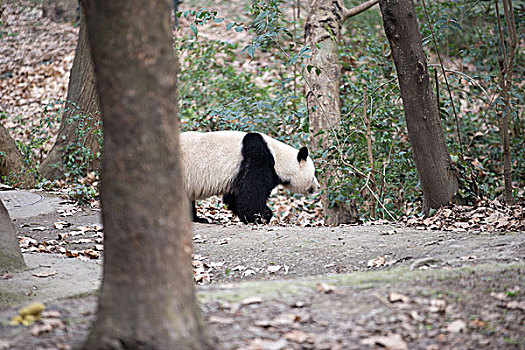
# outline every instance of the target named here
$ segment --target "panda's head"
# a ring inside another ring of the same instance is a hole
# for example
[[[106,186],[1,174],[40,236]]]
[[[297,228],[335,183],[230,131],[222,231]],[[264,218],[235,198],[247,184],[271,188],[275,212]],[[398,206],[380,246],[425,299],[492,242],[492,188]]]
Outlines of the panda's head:
[[[289,169],[285,175],[284,187],[295,193],[304,193],[304,194],[317,192],[320,188],[319,183],[315,175],[315,167],[313,161],[308,155],[309,152],[307,147],[302,147],[296,154],[295,158],[290,161],[294,163]]]

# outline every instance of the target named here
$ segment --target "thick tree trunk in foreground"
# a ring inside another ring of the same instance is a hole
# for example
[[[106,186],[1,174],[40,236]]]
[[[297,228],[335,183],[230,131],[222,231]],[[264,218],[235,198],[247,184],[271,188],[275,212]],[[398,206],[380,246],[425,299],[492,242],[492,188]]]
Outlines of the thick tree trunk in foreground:
[[[212,349],[205,331],[195,297],[191,261],[192,246],[189,207],[184,189],[179,150],[179,128],[177,98],[177,63],[171,43],[169,16],[170,8],[168,0],[126,1],[83,0],[101,103],[105,137],[100,190],[103,222],[105,230],[105,252],[103,282],[100,294],[97,319],[84,346],[87,349]]]
[[[23,258],[17,237],[15,228],[7,211],[2,201],[0,199],[0,272],[21,270],[27,267]]]
[[[424,201],[423,206],[424,213],[428,213],[430,208],[438,208],[449,203],[453,198],[459,187],[458,178],[452,166],[446,143],[434,94],[431,88],[425,55],[423,49],[414,5],[412,0],[379,0],[385,31],[391,47],[400,87],[407,127],[413,155],[423,192]]]
[[[340,105],[339,90],[341,66],[339,60],[338,46],[341,34],[341,26],[346,19],[364,11],[376,4],[378,0],[370,0],[352,9],[346,9],[342,0],[310,0],[308,17],[305,26],[305,38],[312,51],[310,58],[305,63],[313,68],[306,71],[307,91],[306,97],[309,116],[311,143],[313,150],[320,149],[326,150],[331,147],[336,140],[335,134],[339,128],[340,118]],[[337,166],[329,162],[322,166],[323,175],[321,183],[323,208],[327,224],[355,223],[358,219],[358,213],[356,207],[345,203],[330,203],[327,190],[332,186],[332,182],[338,177]]]
[[[91,153],[91,159],[85,159],[85,151],[79,152],[73,161],[78,167],[82,163],[87,163],[86,172],[98,169],[99,163],[97,155],[100,151],[99,138],[100,128],[99,101],[94,73],[90,47],[88,40],[85,20],[82,15],[80,23],[79,37],[71,70],[67,97],[57,138],[52,149],[40,166],[39,171],[47,180],[54,180],[63,178],[67,170],[64,163],[67,156],[84,147]]]
[[[13,183],[22,187],[29,188],[34,186],[35,182],[34,174],[27,169],[22,158],[22,156],[14,141],[10,135],[8,130],[0,123],[0,183],[2,178],[6,178],[8,182]]]

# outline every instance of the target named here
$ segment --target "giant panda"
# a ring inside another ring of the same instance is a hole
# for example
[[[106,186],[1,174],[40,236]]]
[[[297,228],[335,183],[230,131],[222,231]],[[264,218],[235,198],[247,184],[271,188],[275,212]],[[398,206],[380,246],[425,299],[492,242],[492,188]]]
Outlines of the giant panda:
[[[268,223],[273,215],[271,211],[265,204],[272,190],[280,184],[295,193],[312,193],[318,191],[320,186],[315,174],[315,168],[312,160],[308,155],[308,147],[303,147],[299,150],[261,133],[248,133],[237,131],[217,131],[213,132],[184,132],[180,134],[180,144],[187,196],[192,203],[193,221],[206,222],[197,218],[194,200],[206,198],[213,195],[223,195],[223,203],[245,223]]]

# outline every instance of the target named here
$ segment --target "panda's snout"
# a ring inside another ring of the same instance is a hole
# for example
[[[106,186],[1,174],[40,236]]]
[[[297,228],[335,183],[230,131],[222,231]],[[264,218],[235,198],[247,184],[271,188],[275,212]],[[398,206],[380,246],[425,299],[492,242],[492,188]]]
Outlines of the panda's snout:
[[[314,184],[309,188],[308,193],[311,194],[312,194],[319,191],[320,187],[320,185],[318,181],[316,180],[318,179],[314,179]]]

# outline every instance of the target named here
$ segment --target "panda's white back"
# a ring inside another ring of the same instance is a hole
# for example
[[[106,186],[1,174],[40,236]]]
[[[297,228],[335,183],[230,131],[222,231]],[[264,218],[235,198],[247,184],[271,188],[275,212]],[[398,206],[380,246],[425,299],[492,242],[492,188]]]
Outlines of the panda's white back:
[[[237,173],[242,159],[241,149],[242,147],[242,141],[246,133],[237,131],[218,131],[213,133],[185,132],[180,134],[180,139],[183,167],[185,172],[186,186],[187,193],[192,200],[205,198],[215,195],[220,195],[226,193],[233,179]]]

